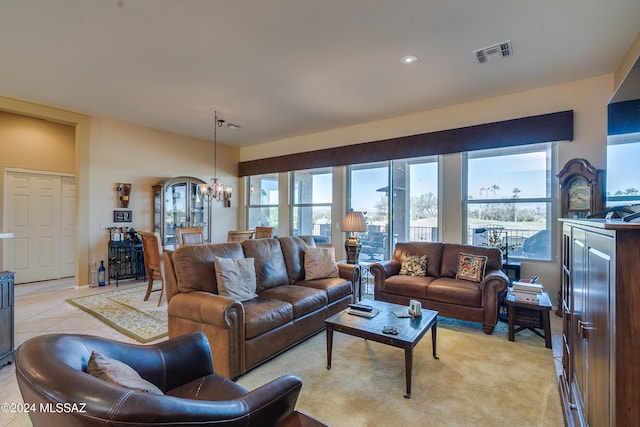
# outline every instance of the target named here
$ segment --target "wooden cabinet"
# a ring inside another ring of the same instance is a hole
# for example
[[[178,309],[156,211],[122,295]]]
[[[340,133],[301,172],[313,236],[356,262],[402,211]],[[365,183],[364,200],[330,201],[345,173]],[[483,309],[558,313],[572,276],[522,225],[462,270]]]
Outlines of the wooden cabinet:
[[[13,363],[14,359],[14,272],[0,271],[0,368],[8,363]]]
[[[154,195],[153,206],[153,216],[154,231],[159,233],[163,245],[174,245],[178,243],[177,234],[177,228],[202,227],[204,232],[205,240],[210,241],[208,210],[209,206],[200,194],[199,186],[206,183],[198,178],[182,176],[163,180],[153,186]]]
[[[640,352],[640,287],[638,280],[640,272],[640,224],[625,223],[619,220],[612,221],[598,220],[563,220],[563,235],[562,239],[563,257],[562,277],[563,283],[562,305],[563,317],[563,370],[559,379],[563,407],[568,425],[597,427],[604,426],[633,426],[640,418],[640,368],[636,360]]]

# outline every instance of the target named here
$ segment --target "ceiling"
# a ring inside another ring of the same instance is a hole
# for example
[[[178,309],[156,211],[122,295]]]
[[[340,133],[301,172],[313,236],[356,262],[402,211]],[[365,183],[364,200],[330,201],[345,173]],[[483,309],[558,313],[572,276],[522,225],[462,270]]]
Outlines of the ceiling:
[[[640,24],[640,0],[548,0],[526,1],[498,0],[329,0],[0,0],[0,94],[194,137],[212,140],[214,109],[222,119],[241,125],[241,129],[218,132],[218,142],[238,146],[246,146],[371,121],[614,72],[637,32]],[[471,51],[508,40],[513,44],[512,57],[479,65]],[[399,61],[403,55],[416,55],[418,62],[407,65]]]

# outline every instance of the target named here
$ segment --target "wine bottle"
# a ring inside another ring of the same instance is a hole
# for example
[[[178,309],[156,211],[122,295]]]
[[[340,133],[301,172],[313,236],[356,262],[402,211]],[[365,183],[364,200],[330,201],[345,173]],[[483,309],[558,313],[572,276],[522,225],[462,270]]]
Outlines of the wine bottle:
[[[105,286],[105,269],[104,262],[105,261],[101,260],[101,264],[98,270],[98,282],[99,286]]]

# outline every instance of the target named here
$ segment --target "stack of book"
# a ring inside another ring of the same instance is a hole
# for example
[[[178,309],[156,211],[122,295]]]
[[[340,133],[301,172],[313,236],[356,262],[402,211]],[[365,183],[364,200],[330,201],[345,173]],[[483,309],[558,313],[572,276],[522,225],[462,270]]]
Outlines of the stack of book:
[[[537,283],[514,281],[510,293],[512,294],[516,301],[537,303],[541,294],[544,290],[542,284]]]

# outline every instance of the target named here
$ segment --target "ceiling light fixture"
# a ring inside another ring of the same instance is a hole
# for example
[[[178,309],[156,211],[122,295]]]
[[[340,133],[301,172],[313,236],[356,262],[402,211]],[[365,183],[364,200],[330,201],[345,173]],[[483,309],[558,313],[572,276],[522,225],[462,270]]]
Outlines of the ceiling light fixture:
[[[401,62],[404,64],[411,64],[416,62],[418,58],[416,56],[410,55],[406,55],[408,56],[404,56],[401,58]]]
[[[220,178],[217,177],[217,127],[223,127],[234,129],[239,129],[240,126],[218,118],[217,111],[214,111],[214,176],[211,180],[211,184],[200,184],[200,192],[204,200],[208,203],[213,200],[220,201],[224,201],[224,207],[230,207],[231,205],[232,186],[223,184]]]

